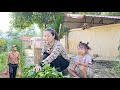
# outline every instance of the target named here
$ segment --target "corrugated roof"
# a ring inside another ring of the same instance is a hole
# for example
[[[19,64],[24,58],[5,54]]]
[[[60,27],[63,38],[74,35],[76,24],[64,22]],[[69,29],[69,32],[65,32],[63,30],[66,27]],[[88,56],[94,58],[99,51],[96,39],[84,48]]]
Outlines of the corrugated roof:
[[[86,16],[89,17],[94,17],[103,18],[116,19],[120,19],[120,16],[108,16],[96,15],[90,15],[78,14],[66,14],[65,16],[73,18],[80,19]]]

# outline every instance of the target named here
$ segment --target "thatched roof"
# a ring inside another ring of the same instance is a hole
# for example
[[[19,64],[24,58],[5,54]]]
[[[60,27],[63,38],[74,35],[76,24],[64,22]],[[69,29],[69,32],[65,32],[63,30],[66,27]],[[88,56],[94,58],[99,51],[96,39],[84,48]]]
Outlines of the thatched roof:
[[[96,26],[107,25],[111,24],[120,23],[120,16],[107,16],[93,15],[89,15],[75,14],[65,14],[63,22],[63,26],[69,28],[69,29],[78,28],[83,28],[83,29],[92,27]]]

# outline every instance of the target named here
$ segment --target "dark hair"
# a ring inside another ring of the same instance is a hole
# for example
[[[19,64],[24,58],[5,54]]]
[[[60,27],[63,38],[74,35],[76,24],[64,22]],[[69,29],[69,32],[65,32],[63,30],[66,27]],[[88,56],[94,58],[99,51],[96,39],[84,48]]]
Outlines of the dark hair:
[[[53,29],[48,28],[44,31],[48,31],[53,35],[51,36],[55,36],[55,38],[53,39],[58,40],[59,40],[57,32]]]
[[[83,42],[81,40],[80,43],[78,45],[79,48],[84,48],[90,50],[92,49],[88,46],[89,42],[85,43],[81,43]]]
[[[17,47],[17,45],[13,45],[12,48]]]

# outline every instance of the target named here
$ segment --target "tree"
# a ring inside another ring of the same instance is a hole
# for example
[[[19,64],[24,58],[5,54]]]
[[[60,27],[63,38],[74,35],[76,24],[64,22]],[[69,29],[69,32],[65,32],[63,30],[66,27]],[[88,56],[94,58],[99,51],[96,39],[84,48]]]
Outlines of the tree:
[[[33,24],[37,24],[40,29],[41,29],[41,30],[43,34],[43,30],[48,27],[48,26],[53,24],[53,23],[57,18],[59,15],[63,15],[65,13],[61,12],[12,12],[11,15],[11,26],[18,30],[23,30],[27,28],[27,27],[31,27]]]
[[[55,19],[53,23],[50,27],[51,27],[56,30],[56,31],[58,34],[59,39],[61,39],[66,33],[67,31],[68,33],[68,28],[64,27],[62,27],[62,22],[64,18],[64,14],[62,15],[63,14],[60,15]]]
[[[15,29],[20,30],[22,30],[28,27],[33,26],[31,25],[35,23],[38,24],[39,28],[46,28],[48,24],[52,23],[60,14],[64,14],[61,12],[12,12],[11,15],[11,23],[12,27],[15,27]]]
[[[110,16],[120,16],[120,12],[101,12],[101,15]]]
[[[4,39],[0,39],[0,46],[3,46],[6,42]]]
[[[79,14],[87,14],[96,15],[109,16],[120,16],[120,12],[79,12]],[[74,11],[74,13],[75,13],[75,12]]]
[[[33,18],[32,20],[33,16],[33,12],[12,12],[11,14],[10,12],[11,19],[10,24],[11,22],[11,26],[12,30],[14,28],[17,30],[23,30],[27,28],[27,27],[31,27],[31,26],[33,23]]]
[[[0,39],[0,53],[6,51],[6,40],[4,39]]]

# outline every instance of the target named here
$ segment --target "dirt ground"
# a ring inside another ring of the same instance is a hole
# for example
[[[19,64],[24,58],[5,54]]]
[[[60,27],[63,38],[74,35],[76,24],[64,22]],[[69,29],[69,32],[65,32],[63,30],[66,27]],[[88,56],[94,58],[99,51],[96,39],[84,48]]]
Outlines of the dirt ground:
[[[111,67],[112,69],[112,64],[109,62],[93,62],[92,68],[94,72],[93,78],[120,78],[120,76],[115,73],[114,71],[110,71]],[[27,53],[28,57],[26,59],[26,65],[29,64],[33,64],[33,60],[30,59],[34,59],[30,57],[34,55],[31,55],[34,53],[30,53],[33,51],[27,50],[28,54]],[[4,72],[0,72],[0,78],[9,78],[8,74],[6,77],[3,73]]]

